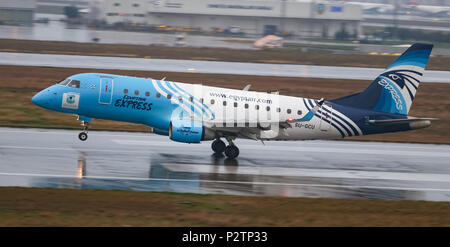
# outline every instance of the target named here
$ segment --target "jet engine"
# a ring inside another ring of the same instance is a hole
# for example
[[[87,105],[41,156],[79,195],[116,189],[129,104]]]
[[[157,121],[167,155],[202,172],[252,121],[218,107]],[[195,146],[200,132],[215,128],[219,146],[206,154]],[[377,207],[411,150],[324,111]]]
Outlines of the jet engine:
[[[154,127],[152,132],[155,134],[168,136],[169,134],[170,133],[166,130],[159,129],[155,128]]]
[[[177,119],[171,121],[169,129],[169,138],[174,141],[186,143],[198,143],[204,140],[210,140],[215,139],[215,134],[212,130],[205,128],[201,123],[185,120]]]

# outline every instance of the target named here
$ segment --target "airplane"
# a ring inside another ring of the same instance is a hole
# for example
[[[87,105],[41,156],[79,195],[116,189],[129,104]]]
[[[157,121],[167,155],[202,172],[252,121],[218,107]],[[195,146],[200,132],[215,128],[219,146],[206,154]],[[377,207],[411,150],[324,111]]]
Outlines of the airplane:
[[[418,5],[420,4],[411,4],[410,6],[411,10],[416,11],[427,16],[434,17],[450,17],[450,7],[440,6]]]
[[[185,143],[196,143],[213,140],[211,147],[214,153],[233,159],[239,156],[239,149],[235,143],[236,139],[242,138],[260,141],[288,140],[337,139],[354,136],[413,130],[428,127],[435,118],[422,118],[407,116],[410,109],[430,55],[433,45],[417,43],[411,46],[378,76],[364,91],[332,100],[318,100],[300,97],[284,96],[272,93],[249,91],[250,85],[241,90],[222,88],[162,80],[98,73],[85,73],[72,75],[64,80],[41,91],[32,97],[32,102],[38,106],[51,110],[78,116],[78,120],[82,122],[83,130],[79,135],[80,141],[87,141],[89,124],[93,118],[121,121],[142,124],[152,127],[153,133],[167,136],[173,141]],[[222,139],[228,141],[227,146]]]
[[[385,14],[393,12],[395,10],[394,5],[388,4],[375,3],[361,2],[348,2],[348,4],[357,5],[361,6],[365,14]]]

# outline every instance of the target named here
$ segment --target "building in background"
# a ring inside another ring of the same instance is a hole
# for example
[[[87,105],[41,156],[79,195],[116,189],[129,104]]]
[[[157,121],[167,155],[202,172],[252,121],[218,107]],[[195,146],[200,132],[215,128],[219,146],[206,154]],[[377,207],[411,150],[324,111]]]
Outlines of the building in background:
[[[81,13],[87,12],[89,8],[89,0],[37,0],[37,13],[52,14],[56,14],[63,15],[64,13],[64,8],[69,6],[73,6],[77,8],[80,12]]]
[[[0,24],[13,25],[32,25],[34,17],[36,6],[36,0],[0,0]]]
[[[313,1],[270,1],[264,0],[258,1],[226,0],[192,0],[186,1],[177,0],[93,0],[96,14],[95,20],[104,20],[108,25],[120,22],[137,23],[165,27],[175,27],[206,31],[224,31],[232,33],[240,33],[250,36],[258,36],[274,34],[278,35],[300,37],[322,37],[326,38],[333,37],[338,33],[343,32],[356,37],[360,32],[360,24],[362,17],[362,10],[361,6],[339,2],[334,3]]]
[[[94,19],[100,21],[104,21],[108,24],[124,23],[137,24],[148,24],[148,16],[149,4],[154,1],[150,0],[92,0],[90,3],[90,19]]]

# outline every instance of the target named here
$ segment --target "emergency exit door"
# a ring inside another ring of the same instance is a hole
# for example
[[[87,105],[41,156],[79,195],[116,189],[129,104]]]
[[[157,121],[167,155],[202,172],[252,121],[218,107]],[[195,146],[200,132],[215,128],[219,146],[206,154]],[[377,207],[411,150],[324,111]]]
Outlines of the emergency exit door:
[[[101,78],[100,79],[100,84],[99,103],[102,104],[111,104],[112,100],[113,88],[113,78],[103,77]]]

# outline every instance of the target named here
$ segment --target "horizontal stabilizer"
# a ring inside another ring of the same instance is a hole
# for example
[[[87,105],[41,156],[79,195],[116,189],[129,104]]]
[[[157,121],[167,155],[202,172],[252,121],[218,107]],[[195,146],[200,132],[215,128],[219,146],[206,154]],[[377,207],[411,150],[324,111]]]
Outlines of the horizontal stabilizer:
[[[376,125],[382,125],[397,124],[410,123],[422,121],[429,121],[438,120],[438,118],[421,118],[409,117],[411,118],[401,119],[392,119],[374,120],[368,120],[368,123]]]

